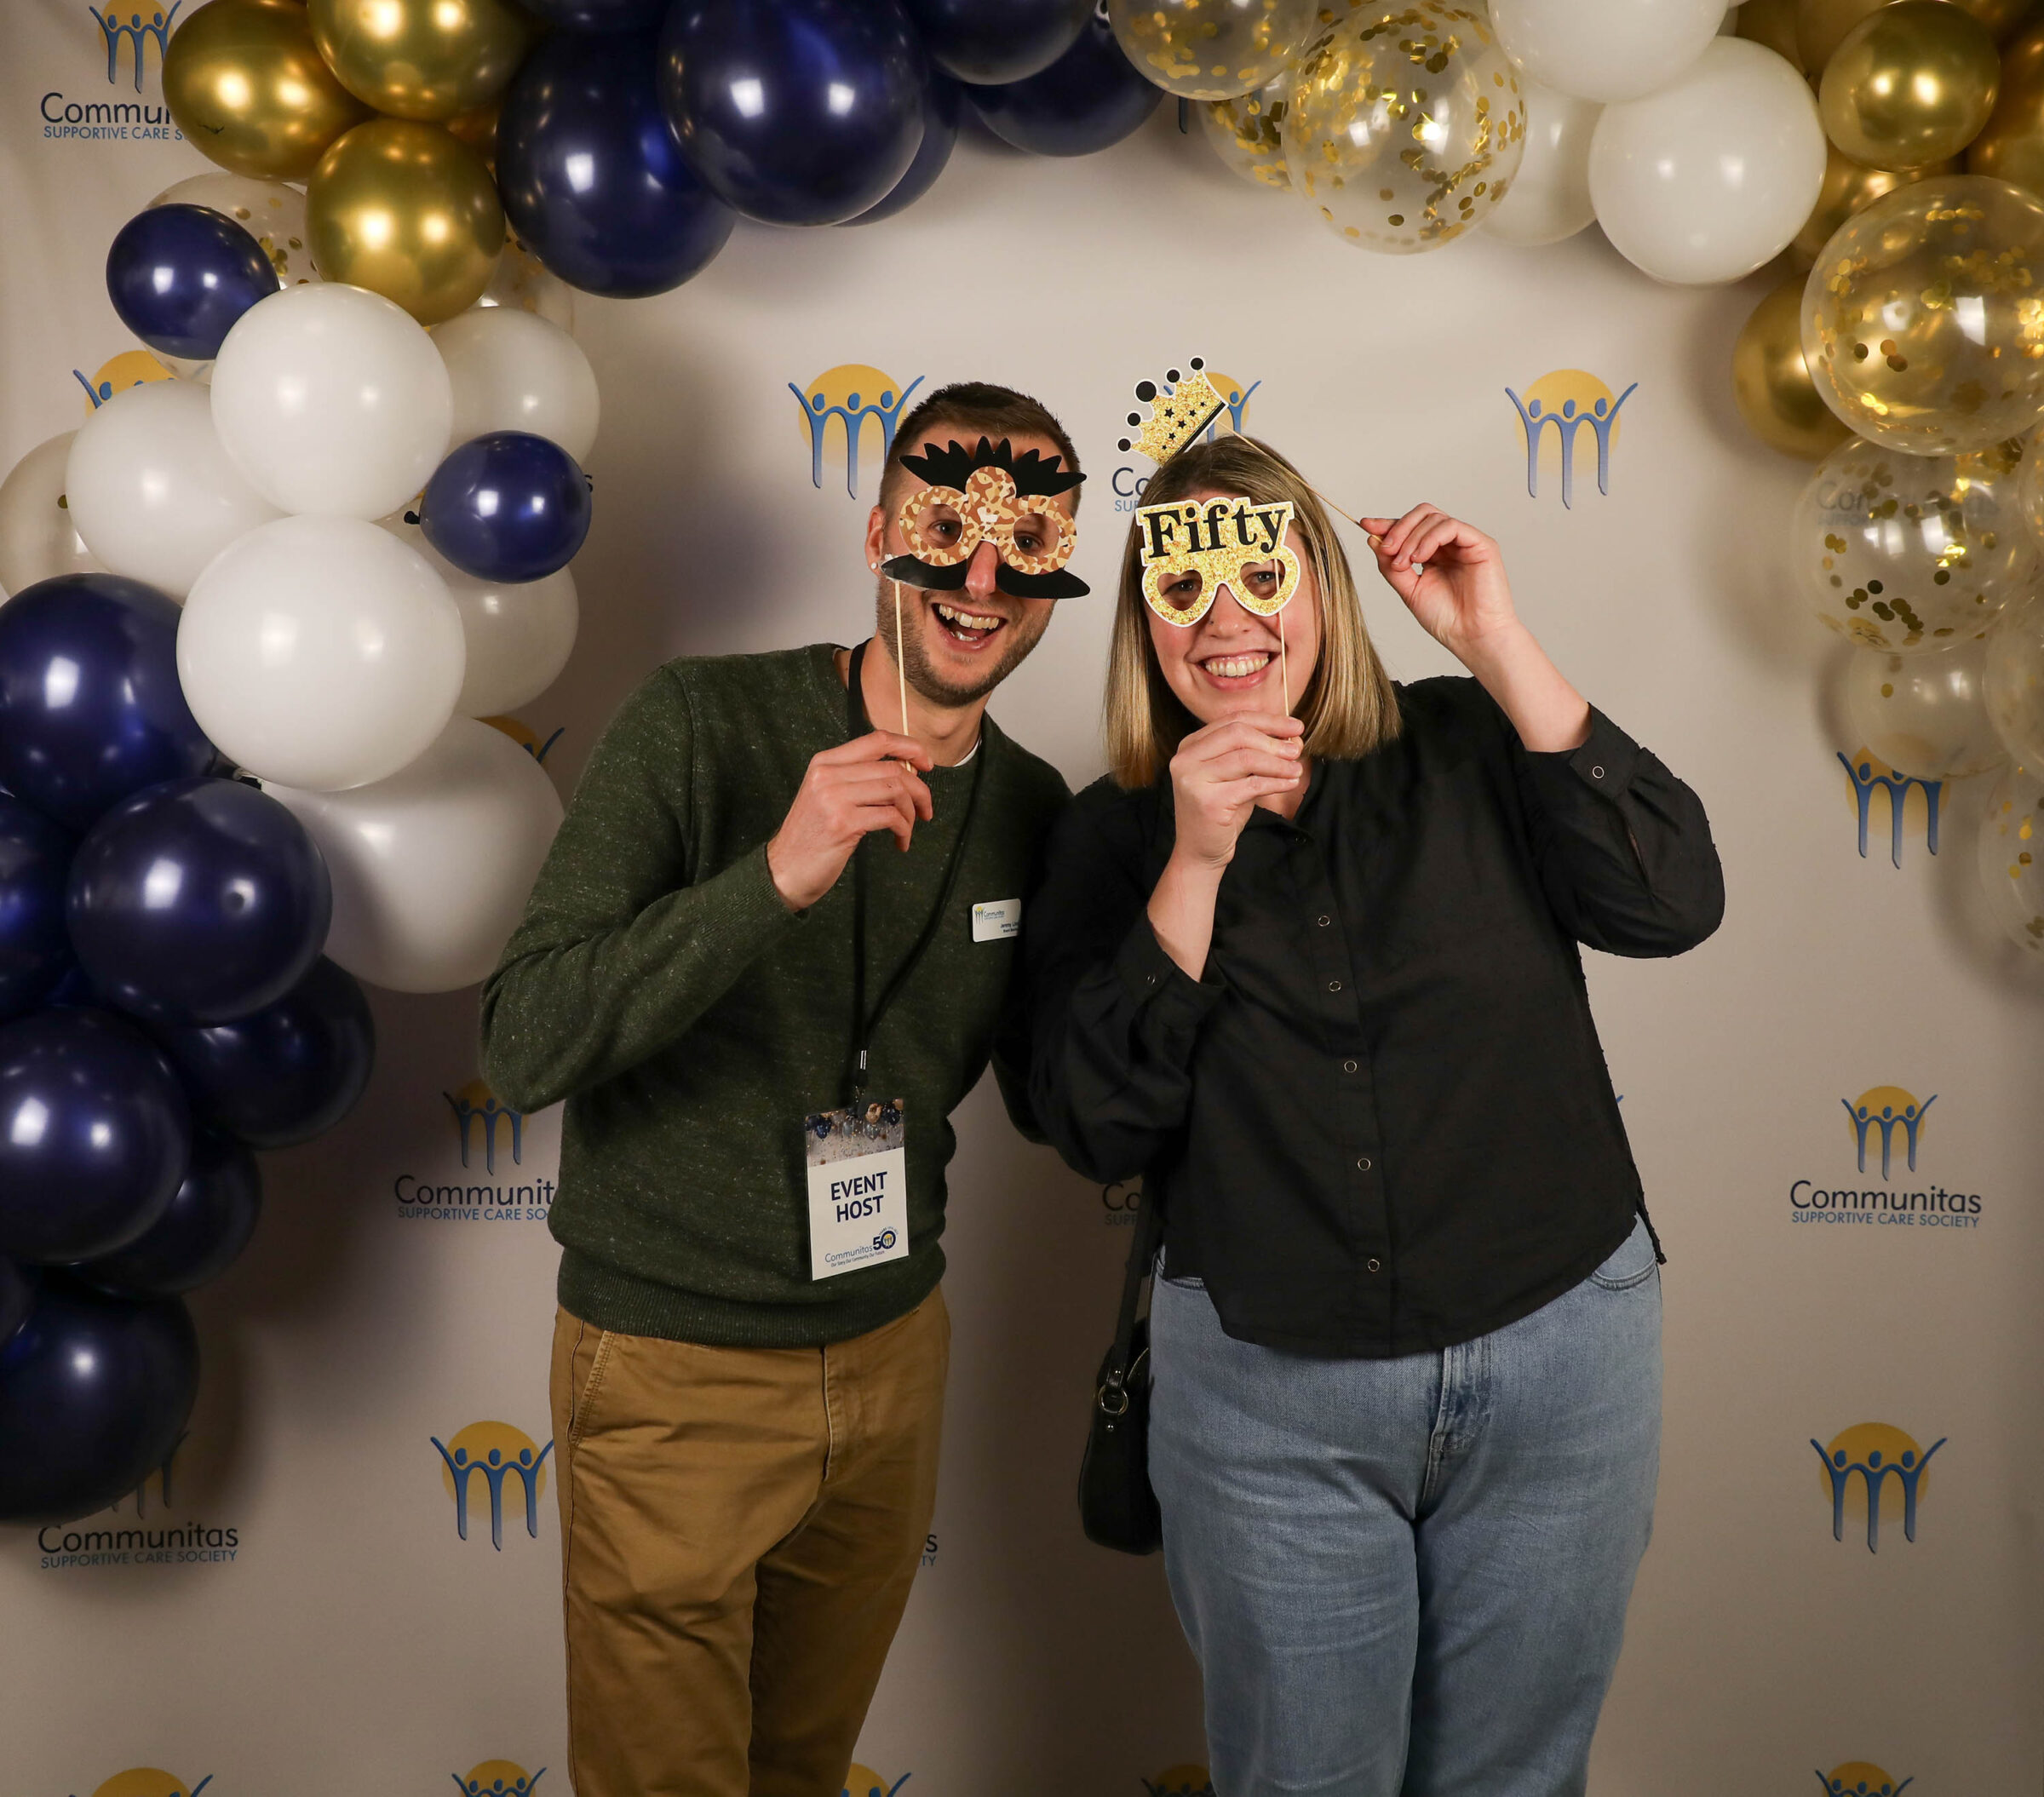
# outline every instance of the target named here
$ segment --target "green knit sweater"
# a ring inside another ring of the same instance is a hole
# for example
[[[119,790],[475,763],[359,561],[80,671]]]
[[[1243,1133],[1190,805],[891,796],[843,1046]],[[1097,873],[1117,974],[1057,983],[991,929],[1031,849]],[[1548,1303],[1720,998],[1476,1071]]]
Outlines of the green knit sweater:
[[[979,749],[987,764],[959,878],[932,948],[881,1023],[872,1046],[870,1097],[906,1099],[910,1255],[818,1282],[810,1277],[803,1118],[845,1103],[852,1031],[852,873],[805,913],[789,913],[772,882],[765,855],[814,754],[847,739],[847,698],[829,644],[778,653],[670,662],[627,699],[590,761],[519,927],[483,993],[483,1072],[501,1098],[526,1111],[566,1099],[561,1169],[550,1226],[564,1249],[558,1295],[569,1312],[600,1328],[714,1345],[818,1346],[873,1329],[914,1308],[940,1279],[950,1113],[994,1058],[1011,1112],[1022,1122],[1025,1069],[1007,1000],[1017,943],[973,940],[973,903],[1021,898],[1047,830],[1070,795],[1059,775],[985,720]],[[868,839],[868,1006],[904,962],[934,907],[973,774],[970,763],[927,775],[935,821],[917,825],[906,855],[887,837]]]

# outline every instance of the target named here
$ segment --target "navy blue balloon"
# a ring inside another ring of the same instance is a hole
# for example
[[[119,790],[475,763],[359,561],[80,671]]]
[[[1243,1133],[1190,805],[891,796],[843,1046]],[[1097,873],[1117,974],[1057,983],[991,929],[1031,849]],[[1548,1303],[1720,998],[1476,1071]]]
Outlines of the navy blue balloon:
[[[1093,9],[1094,0],[902,0],[921,33],[927,53],[936,66],[961,81],[981,84],[1002,84],[1020,80],[1045,70],[1071,49]]]
[[[111,1012],[54,1008],[0,1026],[0,1255],[29,1262],[66,1264],[112,1252],[142,1235],[165,1211],[187,1170],[192,1134],[189,1104],[166,1057],[135,1028]]]
[[[71,1270],[79,1277],[100,1289],[137,1296],[169,1297],[187,1293],[221,1276],[238,1257],[254,1235],[261,1207],[261,1176],[253,1154],[246,1146],[223,1134],[206,1132],[195,1138],[189,1171],[164,1214],[142,1237],[112,1254],[83,1262]]]
[[[562,30],[572,32],[649,32],[659,25],[669,0],[523,0],[523,9]]]
[[[185,703],[175,663],[180,610],[172,600],[141,583],[106,573],[64,575],[32,584],[0,607],[0,778],[13,794],[71,830],[82,832],[113,803],[146,785],[207,771],[216,756]]]
[[[1090,154],[1122,140],[1141,126],[1163,99],[1163,89],[1148,83],[1121,50],[1105,19],[1096,14],[1085,26],[1070,49],[1042,72],[1005,85],[967,87],[967,96],[983,121],[997,135],[1016,147],[1036,154],[1062,157]]]
[[[332,1127],[353,1107],[368,1084],[375,1054],[374,1024],[366,998],[354,978],[323,956],[297,987],[274,1004],[234,1022],[155,1032],[199,1113],[256,1148],[276,1149],[309,1140]]]
[[[106,271],[109,296],[123,324],[153,350],[177,358],[207,361],[215,357],[228,331],[250,307],[279,290],[278,273],[256,238],[233,220],[204,206],[171,203],[143,211],[120,229],[109,249]]]
[[[72,942],[88,978],[110,1004],[152,1020],[175,1023],[231,1021],[278,1000],[304,979],[324,944],[333,908],[330,876],[319,849],[293,813],[271,795],[238,780],[199,778],[167,783],[133,795],[109,811],[80,843],[72,867],[66,917]]]
[[[549,439],[526,433],[501,430],[472,439],[454,449],[431,476],[419,507],[420,526],[428,543],[456,568],[477,578],[512,583],[535,581],[563,567],[580,548],[590,526],[589,484],[573,458]]]
[[[17,799],[0,794],[0,1021],[25,1013],[48,1000],[73,965],[64,921],[64,894],[72,845],[71,836]]]
[[[713,192],[748,216],[781,225],[821,225],[848,221],[881,202],[909,170],[920,142],[930,66],[899,0],[675,0],[660,38],[660,89],[683,152]]]
[[[736,215],[706,188],[685,159],[657,97],[653,39],[644,32],[586,36],[565,32],[546,38],[530,53],[502,101],[497,133],[497,183],[508,217],[520,240],[555,275],[583,290],[612,297],[645,296],[669,290],[698,273],[721,250],[733,228]]]
[[[37,1287],[33,1271],[0,1259],[0,1346],[14,1335],[32,1309]]]
[[[102,1294],[60,1275],[45,1277],[27,1319],[0,1350],[0,1524],[60,1524],[91,1514],[131,1494],[168,1460],[186,1430],[198,1384],[199,1357],[197,1336],[183,1303],[176,1299],[137,1300]]]
[[[845,223],[852,225],[869,224],[896,215],[925,195],[948,164],[957,135],[963,98],[958,83],[944,75],[933,73],[927,90],[923,137],[914,160],[894,189],[876,205]]]

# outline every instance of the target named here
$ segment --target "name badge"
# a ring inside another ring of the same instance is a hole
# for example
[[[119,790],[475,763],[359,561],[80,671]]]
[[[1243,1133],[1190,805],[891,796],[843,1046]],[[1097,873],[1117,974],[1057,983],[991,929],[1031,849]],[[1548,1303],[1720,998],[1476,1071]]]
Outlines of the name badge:
[[[1018,935],[1021,926],[1022,900],[1019,898],[975,903],[972,909],[972,939],[975,943],[1010,939]]]
[[[904,1101],[896,1098],[807,1116],[805,1130],[812,1279],[819,1280],[908,1255]]]

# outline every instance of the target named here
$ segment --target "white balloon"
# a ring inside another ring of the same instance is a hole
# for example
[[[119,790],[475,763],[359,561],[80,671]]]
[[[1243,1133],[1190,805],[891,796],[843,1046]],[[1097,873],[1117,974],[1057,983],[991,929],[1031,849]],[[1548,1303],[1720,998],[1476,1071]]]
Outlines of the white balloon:
[[[147,583],[181,600],[205,566],[239,536],[283,514],[244,479],[218,440],[207,390],[187,381],[139,383],[106,399],[75,435],[66,474],[70,510],[86,547],[110,571]]]
[[[30,451],[0,483],[0,596],[12,595],[45,578],[101,570],[78,533],[66,494],[66,469],[75,433],[66,433],[49,439]]]
[[[2000,765],[2009,753],[1996,733],[1984,700],[1986,645],[1977,641],[1907,656],[1868,647],[1854,652],[1845,685],[1847,712],[1864,747],[1893,768],[1924,779],[1965,778]]]
[[[474,308],[444,322],[431,332],[451,378],[454,409],[451,441],[457,445],[485,433],[503,430],[527,432],[553,440],[579,464],[585,462],[596,436],[600,406],[597,382],[585,354],[566,330],[533,313],[502,307]]]
[[[1568,95],[1602,101],[1634,99],[1666,87],[1697,60],[1719,31],[1725,14],[1720,0],[1491,0],[1490,16],[1502,49],[1524,76]]]
[[[217,358],[211,388],[214,421],[229,455],[259,492],[287,512],[374,520],[389,513],[421,491],[448,449],[453,399],[446,368],[427,331],[397,305],[376,294],[333,282],[288,288],[254,305],[233,325]]]
[[[265,788],[295,813],[323,852],[333,883],[333,916],[324,952],[348,972],[373,985],[407,993],[450,990],[476,983],[491,973],[520,917],[562,817],[562,805],[549,778],[526,750],[488,724],[457,718],[422,755],[393,778],[342,793]]]
[[[1598,102],[1565,95],[1522,77],[1519,86],[1526,115],[1524,152],[1518,171],[1481,227],[1490,235],[1524,247],[1556,243],[1579,232],[1593,221],[1596,212],[1590,196],[1588,167],[1590,145],[1602,108]]]
[[[460,613],[439,577],[416,552],[366,520],[295,516],[252,530],[213,560],[192,587],[178,632],[178,669],[187,700],[204,731],[225,754],[261,778],[303,788],[337,790],[385,778],[420,755],[447,725],[462,685],[465,652]]]
[[[1650,276],[1673,284],[1722,283],[1739,278],[1767,262],[1792,240],[1816,204],[1826,168],[1826,141],[1814,97],[1804,79],[1779,55],[1747,39],[1714,37],[1691,67],[1670,87],[1645,99],[1607,106],[1595,128],[1588,165],[1598,220],[1618,250]]]

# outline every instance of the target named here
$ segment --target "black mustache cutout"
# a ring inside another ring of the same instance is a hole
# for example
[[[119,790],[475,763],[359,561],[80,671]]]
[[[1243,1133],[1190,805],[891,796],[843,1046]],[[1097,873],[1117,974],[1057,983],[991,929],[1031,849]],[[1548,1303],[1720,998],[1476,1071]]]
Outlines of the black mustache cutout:
[[[1002,468],[1013,477],[1019,497],[1048,497],[1076,488],[1086,478],[1083,474],[1062,470],[1062,456],[1030,451],[1019,456],[1013,453],[1010,439],[1004,438],[996,446],[984,434],[972,450],[953,439],[941,450],[933,440],[926,443],[921,455],[904,454],[900,464],[933,484],[963,490],[972,473],[987,465]]]
[[[1014,569],[1004,561],[997,561],[995,584],[996,589],[1014,597],[1056,599],[1084,595],[1091,592],[1088,584],[1065,569],[1041,574],[1028,574]],[[939,567],[904,554],[883,562],[880,571],[890,577],[928,591],[958,591],[964,588],[970,560]]]

